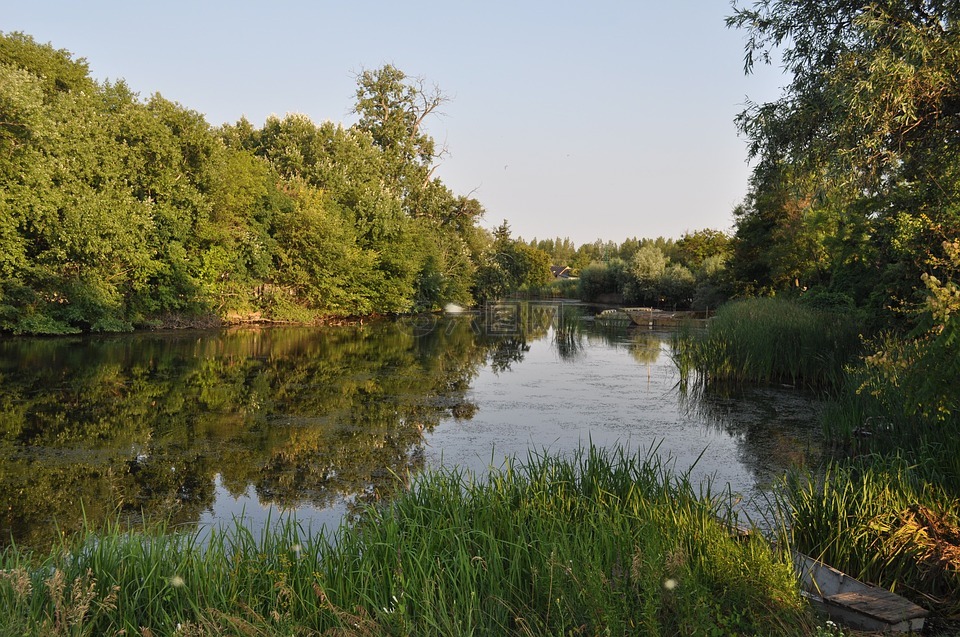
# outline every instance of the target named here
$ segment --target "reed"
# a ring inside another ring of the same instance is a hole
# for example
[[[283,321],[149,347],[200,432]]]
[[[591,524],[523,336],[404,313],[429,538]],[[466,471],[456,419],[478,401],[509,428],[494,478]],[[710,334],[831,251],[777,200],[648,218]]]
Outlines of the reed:
[[[960,497],[960,412],[949,405],[950,401],[956,401],[955,381],[950,372],[924,363],[929,356],[923,353],[923,342],[903,340],[886,335],[873,344],[876,353],[855,366],[849,366],[843,387],[827,404],[823,414],[824,435],[838,453],[854,456],[865,454],[890,454],[907,459],[927,481],[942,488],[955,497]],[[956,365],[955,354],[951,352],[950,364]]]
[[[942,616],[954,616],[960,613],[960,524],[958,499],[930,480],[923,466],[912,464],[899,455],[867,455],[852,461],[830,463],[821,479],[806,473],[789,474],[777,499],[782,541],[862,580],[901,594]]]
[[[389,505],[367,509],[357,524],[340,528],[333,537],[310,533],[289,518],[256,536],[238,524],[203,539],[197,534],[170,534],[166,528],[144,534],[114,530],[37,557],[10,547],[2,556],[0,598],[8,611],[0,619],[0,634],[110,635],[114,634],[387,635],[451,634],[498,635],[620,634],[807,635],[812,625],[788,562],[761,539],[733,540],[716,516],[729,515],[727,494],[712,494],[709,484],[695,487],[687,474],[675,475],[655,456],[589,448],[567,457],[531,453],[525,462],[508,462],[481,481],[454,468],[426,474]]]
[[[534,300],[569,299],[580,299],[578,279],[574,278],[567,279],[555,279],[541,285],[527,285],[510,295],[511,298]]]
[[[844,374],[844,366],[860,354],[861,346],[857,324],[839,313],[811,308],[791,301],[777,298],[757,298],[732,302],[720,307],[704,333],[687,332],[678,337],[675,344],[675,359],[683,377],[693,376],[703,386],[727,383],[738,385],[748,383],[779,384],[816,389],[832,390],[841,384]]]

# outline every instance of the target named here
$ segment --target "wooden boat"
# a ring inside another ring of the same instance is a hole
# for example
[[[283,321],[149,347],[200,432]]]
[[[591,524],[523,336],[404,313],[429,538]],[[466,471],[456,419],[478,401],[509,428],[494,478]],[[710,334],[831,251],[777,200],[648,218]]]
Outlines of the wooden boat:
[[[686,311],[668,311],[654,308],[644,307],[637,307],[633,308],[623,308],[623,312],[627,314],[633,323],[639,326],[648,327],[674,326],[682,322],[696,319],[701,320],[706,319],[708,315],[706,312]]]
[[[794,569],[799,579],[802,595],[838,624],[859,631],[887,634],[918,632],[922,630],[929,611],[896,594],[881,588],[864,583],[816,559],[797,551],[792,551]],[[718,519],[719,523],[726,527],[733,538],[743,540],[751,537],[753,531],[734,524],[730,520]]]
[[[628,325],[632,323],[632,319],[623,311],[619,309],[605,309],[598,314],[592,319],[595,321],[602,324],[615,325]]]
[[[820,561],[795,551],[793,555],[795,569],[800,579],[801,588],[807,598],[827,614],[837,623],[857,630],[887,633],[915,632],[922,630],[928,611],[898,595],[884,589],[864,583]]]

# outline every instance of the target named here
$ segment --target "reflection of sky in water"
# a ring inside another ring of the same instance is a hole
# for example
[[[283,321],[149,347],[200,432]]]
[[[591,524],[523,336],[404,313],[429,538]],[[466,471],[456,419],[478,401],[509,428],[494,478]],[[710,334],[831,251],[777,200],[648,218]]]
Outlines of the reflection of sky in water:
[[[464,422],[446,421],[428,439],[428,457],[432,463],[456,464],[480,471],[490,464],[491,454],[497,465],[507,456],[525,457],[528,448],[553,452],[565,452],[590,443],[603,447],[619,443],[633,449],[645,449],[664,440],[660,451],[676,456],[681,466],[689,466],[706,446],[711,451],[726,438],[678,414],[674,385],[679,377],[669,357],[661,356],[651,365],[639,365],[625,349],[589,342],[575,364],[559,362],[547,339],[533,343],[522,363],[498,375],[485,368],[473,382],[468,398],[480,406],[472,420]]]
[[[249,486],[244,494],[236,496],[231,494],[223,484],[219,473],[215,479],[215,503],[212,509],[202,513],[198,521],[203,537],[214,524],[230,524],[234,521],[240,521],[257,538],[269,520],[275,522],[293,514],[302,525],[305,531],[318,531],[325,527],[329,533],[336,529],[347,512],[346,502],[341,502],[333,506],[322,509],[308,505],[300,505],[294,510],[275,506],[272,502],[260,502],[253,485]]]
[[[566,453],[591,444],[607,448],[618,444],[641,454],[656,446],[661,458],[669,458],[676,472],[685,472],[696,463],[691,474],[696,482],[710,477],[714,495],[727,486],[744,496],[743,509],[754,513],[774,478],[802,454],[819,432],[810,398],[791,392],[758,389],[742,399],[713,402],[708,409],[682,409],[676,387],[679,375],[670,357],[667,341],[657,341],[655,335],[626,332],[614,343],[586,337],[574,363],[561,359],[549,336],[531,343],[523,361],[498,374],[486,365],[472,383],[466,398],[479,406],[471,420],[444,419],[425,439],[427,467],[459,466],[479,475],[511,456],[523,461],[529,452]],[[217,476],[215,505],[198,520],[205,526],[240,518],[257,535],[266,521],[293,513],[304,527],[335,529],[348,510],[345,502],[323,509],[307,505],[284,511],[260,501],[252,485],[238,498],[230,494]]]
[[[720,427],[715,416],[680,409],[676,385],[680,376],[669,355],[669,346],[663,342],[659,356],[644,356],[641,364],[629,349],[630,333],[625,334],[622,342],[615,345],[586,338],[584,350],[573,365],[560,361],[548,338],[532,344],[522,363],[498,375],[485,367],[473,382],[467,398],[480,406],[472,420],[459,422],[450,419],[442,423],[428,438],[427,461],[432,465],[458,465],[482,474],[490,465],[499,466],[507,456],[524,460],[529,449],[561,454],[592,443],[603,448],[620,444],[635,452],[657,446],[660,457],[672,459],[675,471],[684,472],[696,463],[691,476],[697,481],[711,476],[714,493],[728,485],[748,499],[769,487],[769,475],[758,475],[758,467],[766,463],[769,470],[782,472],[776,449],[766,449],[772,456],[765,459],[751,457],[753,447],[743,448],[748,434],[741,432],[736,409],[724,416]],[[777,410],[755,413],[758,422],[746,424],[747,429],[776,427]],[[803,422],[792,422],[790,428],[811,431],[817,428],[811,409]],[[792,435],[781,443],[789,447],[801,444]],[[794,395],[793,400],[809,405],[808,399]]]

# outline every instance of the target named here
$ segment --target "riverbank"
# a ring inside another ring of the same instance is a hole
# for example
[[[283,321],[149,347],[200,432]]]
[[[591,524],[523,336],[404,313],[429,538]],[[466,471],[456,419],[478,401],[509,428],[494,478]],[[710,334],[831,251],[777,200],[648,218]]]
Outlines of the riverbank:
[[[7,549],[0,560],[0,596],[7,611],[0,620],[0,633],[29,635],[84,634],[280,635],[551,634],[675,634],[810,635],[815,624],[787,560],[760,538],[734,540],[717,517],[726,515],[727,495],[693,484],[686,475],[673,474],[655,457],[589,448],[568,457],[533,455],[478,480],[456,469],[426,473],[388,506],[366,508],[358,522],[329,537],[313,533],[288,518],[256,537],[237,524],[201,542],[198,535],[169,534],[163,527],[142,533],[114,531],[87,536],[42,555]]]
[[[732,385],[773,383],[816,389],[829,398],[821,422],[833,455],[820,472],[800,470],[789,473],[779,492],[777,517],[782,525],[782,542],[824,561],[851,576],[900,594],[945,620],[960,614],[960,520],[956,511],[960,487],[960,453],[954,391],[958,341],[949,336],[957,330],[950,311],[932,311],[929,331],[906,335],[889,335],[875,341],[863,342],[847,312],[817,310],[789,301],[770,298],[735,302],[722,307],[705,333],[685,336],[678,341],[676,359],[690,391],[705,394]]]

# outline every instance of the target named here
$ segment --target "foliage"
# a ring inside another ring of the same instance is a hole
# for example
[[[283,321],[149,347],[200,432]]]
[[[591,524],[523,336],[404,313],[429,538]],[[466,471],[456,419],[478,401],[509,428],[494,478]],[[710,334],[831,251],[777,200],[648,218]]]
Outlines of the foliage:
[[[685,233],[675,244],[674,249],[675,254],[672,258],[678,263],[693,271],[701,269],[709,259],[718,259],[722,261],[729,257],[731,250],[731,237],[723,232],[711,229]]]
[[[578,249],[569,237],[562,238],[556,237],[557,238],[538,240],[535,238],[530,241],[529,245],[546,253],[550,256],[552,265],[564,266],[569,267],[573,262]]]
[[[624,263],[634,264],[640,251],[653,250],[678,259],[666,278],[649,283],[646,293],[664,303],[687,305],[692,301],[691,274],[702,288],[701,264],[726,249],[724,235],[711,231],[689,234],[679,243],[664,238],[591,243],[576,248],[568,238],[529,243],[511,238],[506,224],[491,237],[476,224],[485,211],[477,200],[455,194],[432,174],[442,153],[424,127],[449,99],[437,88],[390,65],[358,73],[354,127],[314,122],[302,115],[270,116],[260,129],[245,119],[213,130],[198,113],[155,94],[143,101],[122,82],[100,84],[91,79],[85,62],[21,34],[0,35],[0,270],[0,331],[47,334],[124,330],[173,322],[316,321],[331,317],[437,310],[450,301],[465,305],[523,291],[541,290],[550,280],[548,266],[568,264],[577,270],[595,261],[610,264],[612,280],[602,286],[619,295],[631,285]]]
[[[777,500],[782,522],[781,539],[797,550],[816,557],[856,578],[896,592],[943,616],[955,616],[960,610],[960,520],[957,516],[958,499],[933,483],[922,466],[913,465],[901,457],[868,455],[857,460],[830,464],[821,479],[802,473],[790,474],[784,481]]]
[[[726,264],[729,252],[729,239],[725,234],[710,230],[687,234],[675,244],[661,240],[627,240],[620,247],[619,254],[629,255],[629,260],[616,256],[592,262],[579,271],[579,293],[582,300],[589,301],[616,299],[627,303],[661,307],[707,309],[717,307],[729,297],[730,282]],[[667,252],[678,260],[673,262]]]
[[[36,556],[12,548],[2,555],[0,589],[6,611],[0,619],[0,631],[21,634],[113,634],[117,632],[215,634],[237,631],[256,634],[534,634],[631,634],[802,635],[812,623],[789,564],[760,538],[737,542],[715,516],[719,507],[708,491],[698,493],[685,476],[673,477],[658,460],[589,448],[568,459],[532,454],[525,464],[510,462],[482,482],[451,469],[425,476],[388,507],[367,508],[357,526],[340,528],[334,539],[309,532],[288,517],[256,537],[241,526],[213,531],[205,543],[199,535],[171,535],[162,528],[148,534],[128,534],[115,529]]]
[[[632,279],[630,288],[626,295],[631,299],[642,304],[653,306],[660,304],[660,282],[665,272],[669,260],[662,250],[651,245],[640,248],[635,254],[631,264]]]
[[[670,264],[665,268],[658,281],[659,292],[665,306],[682,307],[689,307],[692,301],[696,285],[695,275],[685,266],[678,264]]]
[[[956,242],[943,246],[951,260],[938,264],[947,278],[942,282],[935,276],[923,275],[927,297],[921,309],[918,327],[911,338],[889,333],[870,342],[872,353],[850,369],[842,392],[825,415],[825,428],[830,439],[837,448],[858,452],[897,453],[921,466],[926,477],[955,495],[960,494],[960,415],[955,388],[960,380],[960,341],[957,337],[960,296],[956,280],[960,267],[960,251]]]
[[[494,232],[494,240],[485,253],[477,269],[476,284],[474,295],[478,300],[485,301],[494,300],[526,288],[540,288],[552,279],[549,254],[530,246],[521,240],[512,239],[508,222],[504,221]]]
[[[960,156],[955,142],[960,113],[960,49],[958,6],[955,2],[910,2],[903,0],[875,2],[792,0],[783,3],[760,0],[748,8],[735,4],[727,24],[746,30],[745,67],[749,73],[756,61],[771,62],[778,54],[792,79],[779,100],[765,104],[750,104],[737,120],[756,162],[748,197],[737,212],[733,267],[743,293],[823,287],[849,296],[879,319],[890,305],[909,305],[917,301],[916,280],[931,262],[945,257],[939,246],[960,233],[957,202],[960,191]]]
[[[585,301],[596,301],[601,299],[604,295],[622,298],[623,292],[630,279],[630,273],[626,262],[618,258],[603,262],[594,262],[581,270],[578,281],[580,298]]]
[[[354,110],[360,117],[356,130],[369,133],[375,144],[387,154],[388,160],[398,171],[393,174],[400,187],[415,188],[420,186],[416,179],[423,181],[427,174],[422,172],[436,157],[435,142],[422,131],[423,122],[449,99],[435,86],[432,90],[426,89],[423,78],[410,79],[402,71],[388,64],[378,69],[364,70],[357,77],[356,104]],[[405,168],[410,172],[399,171]]]
[[[907,397],[908,417],[916,414],[932,422],[956,421],[960,414],[960,399],[952,389],[960,379],[960,282],[960,239],[942,244],[946,256],[940,268],[949,279],[942,281],[927,272],[921,278],[927,290],[927,296],[922,309],[923,317],[919,323],[915,339],[909,346],[914,351],[900,352],[899,360],[884,361],[882,352],[866,360],[868,366],[878,371],[885,381]],[[909,373],[903,374],[890,373],[899,367]]]
[[[435,143],[424,130],[424,119],[447,99],[391,66],[359,75],[356,110],[361,120],[349,129],[327,122],[318,126],[302,115],[269,118],[260,130],[244,120],[214,131],[200,114],[155,94],[143,101],[122,82],[99,84],[89,77],[86,62],[16,32],[0,39],[0,332],[45,334],[128,330],[140,325],[157,325],[172,315],[229,321],[311,319],[438,308],[447,301],[470,303],[476,263],[484,248],[483,232],[475,225],[484,210],[477,200],[455,195],[431,174]]]

